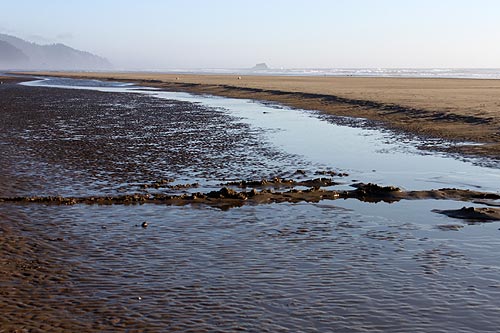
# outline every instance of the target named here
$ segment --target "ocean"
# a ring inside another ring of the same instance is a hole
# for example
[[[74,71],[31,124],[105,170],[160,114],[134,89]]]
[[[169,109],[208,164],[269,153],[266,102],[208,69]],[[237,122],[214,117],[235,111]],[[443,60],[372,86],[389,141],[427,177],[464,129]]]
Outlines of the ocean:
[[[210,68],[212,69],[170,69],[166,70],[150,69],[155,72],[197,74],[220,74],[263,75],[303,76],[327,76],[350,77],[390,77],[413,78],[453,78],[476,79],[500,79],[500,68],[401,68],[295,68],[291,69],[283,68],[270,68],[266,70],[236,69]]]

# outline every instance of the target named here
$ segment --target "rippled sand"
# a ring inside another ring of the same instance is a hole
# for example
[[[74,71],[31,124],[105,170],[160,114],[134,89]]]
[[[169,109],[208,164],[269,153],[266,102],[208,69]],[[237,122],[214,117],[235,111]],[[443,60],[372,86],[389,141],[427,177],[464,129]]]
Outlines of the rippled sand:
[[[47,280],[37,274],[24,276],[24,287],[9,287],[12,293],[2,294],[4,309],[10,310],[7,320],[28,327],[37,327],[43,317],[45,325],[94,328],[107,327],[156,330],[236,331],[241,330],[274,332],[279,331],[456,331],[495,330],[500,323],[497,314],[500,293],[497,268],[491,265],[496,259],[489,251],[500,246],[497,240],[479,248],[456,241],[443,240],[439,230],[427,230],[419,224],[373,218],[369,220],[364,216],[326,202],[322,204],[284,204],[237,208],[227,212],[205,208],[151,206],[69,207],[24,207],[26,222],[38,231],[28,234],[32,241],[53,244],[45,253],[36,252],[38,266],[57,276]],[[2,206],[2,213],[16,211],[19,207]],[[145,229],[138,226],[146,218],[150,225]],[[482,239],[470,236],[468,243]],[[58,314],[63,308],[65,316]]]

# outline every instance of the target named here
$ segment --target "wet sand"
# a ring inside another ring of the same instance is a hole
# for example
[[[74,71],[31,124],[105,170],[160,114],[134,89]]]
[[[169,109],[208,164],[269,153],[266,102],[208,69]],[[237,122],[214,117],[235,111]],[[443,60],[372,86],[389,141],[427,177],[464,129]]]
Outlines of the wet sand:
[[[211,94],[237,98],[247,98],[271,101],[298,108],[318,110],[340,116],[361,117],[380,122],[385,126],[394,129],[425,136],[478,143],[483,145],[468,145],[452,148],[460,153],[500,158],[500,80],[443,79],[323,77],[298,77],[215,75],[194,75],[139,73],[61,73],[49,72],[37,74],[81,78],[93,78],[131,82],[143,85],[158,87],[169,90]]]
[[[0,251],[2,255],[0,259],[0,306],[1,310],[0,323],[0,332],[107,332],[141,323],[133,315],[117,307],[112,307],[87,293],[75,289],[75,282],[81,273],[78,269],[79,263],[66,254],[69,248],[65,243],[69,240],[60,231],[59,227],[47,221],[48,217],[40,224],[36,225],[32,217],[18,209],[4,206],[0,207]]]

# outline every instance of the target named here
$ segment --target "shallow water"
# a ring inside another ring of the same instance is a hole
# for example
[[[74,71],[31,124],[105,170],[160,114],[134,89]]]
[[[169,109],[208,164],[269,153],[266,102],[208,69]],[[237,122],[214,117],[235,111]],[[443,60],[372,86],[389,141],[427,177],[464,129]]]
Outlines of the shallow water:
[[[403,201],[395,203],[368,203],[350,199],[314,203],[249,205],[224,211],[201,205],[181,206],[144,205],[122,206],[57,206],[0,204],[0,216],[20,216],[16,222],[29,239],[41,239],[53,244],[53,258],[67,269],[68,279],[32,288],[54,308],[63,306],[80,323],[103,321],[118,330],[225,332],[243,331],[256,332],[469,332],[496,331],[500,324],[500,267],[496,256],[500,250],[499,223],[468,223],[431,212],[432,209],[450,209],[481,205],[444,200]],[[39,186],[27,188],[22,181],[10,193],[85,195],[137,190],[134,184],[173,176],[178,183],[201,182],[196,190],[218,188],[225,180],[268,177],[278,174],[293,174],[296,169],[304,169],[311,177],[317,169],[348,172],[351,176],[334,179],[346,188],[356,179],[417,189],[453,187],[498,191],[500,172],[495,168],[481,167],[469,161],[417,150],[419,143],[389,132],[335,124],[335,119],[326,120],[311,111],[291,110],[257,102],[147,90],[130,86],[99,86],[98,80],[89,87],[79,80],[77,88],[114,92],[106,95],[68,94],[55,99],[61,106],[54,116],[55,103],[42,98],[40,111],[51,120],[45,124],[47,130],[36,127],[14,139],[3,135],[1,149],[17,159],[3,162],[27,178],[37,179]],[[69,96],[88,106],[80,119],[78,111],[69,119],[63,115],[71,111],[61,101]],[[73,80],[55,79],[29,85],[72,85]],[[79,156],[79,150],[102,148],[102,155],[89,152]],[[136,97],[122,92],[139,92]],[[103,144],[113,139],[112,148]],[[139,225],[148,220],[148,229]],[[91,127],[81,129],[87,120]],[[454,224],[457,231],[445,228]],[[54,153],[54,145],[63,147]]]

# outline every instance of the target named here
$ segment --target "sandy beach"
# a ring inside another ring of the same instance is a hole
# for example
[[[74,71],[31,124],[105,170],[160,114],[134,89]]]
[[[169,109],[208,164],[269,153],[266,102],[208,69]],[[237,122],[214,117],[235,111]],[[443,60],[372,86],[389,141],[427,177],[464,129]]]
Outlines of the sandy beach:
[[[484,145],[466,145],[455,149],[464,154],[482,155],[496,158],[500,157],[500,80],[446,79],[388,78],[267,76],[203,75],[158,74],[152,73],[111,73],[41,72],[31,74],[80,78],[91,78],[132,82],[142,85],[160,87],[168,90],[210,94],[238,98],[245,98],[271,101],[298,108],[319,110],[331,114],[342,116],[362,117],[379,122],[390,128],[424,136],[479,143]]]

